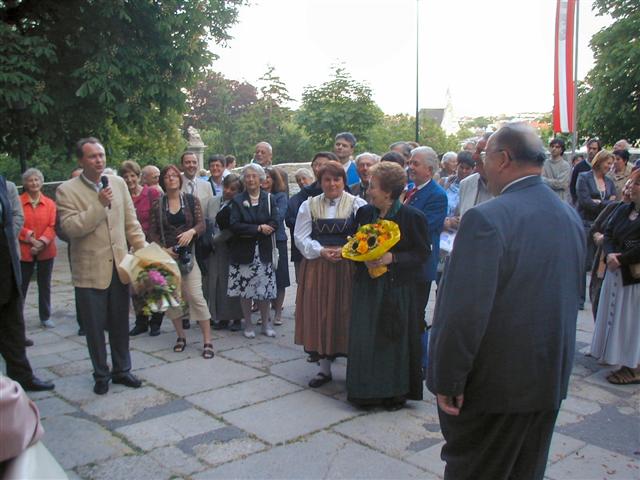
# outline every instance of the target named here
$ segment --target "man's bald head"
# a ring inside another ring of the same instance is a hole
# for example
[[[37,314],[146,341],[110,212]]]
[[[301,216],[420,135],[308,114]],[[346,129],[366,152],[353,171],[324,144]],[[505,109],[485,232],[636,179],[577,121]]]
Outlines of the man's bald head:
[[[546,157],[543,143],[535,130],[527,124],[522,122],[508,123],[491,135],[489,142],[493,151],[506,151],[514,162],[525,163],[540,166],[544,163]],[[489,149],[489,144],[486,148]]]

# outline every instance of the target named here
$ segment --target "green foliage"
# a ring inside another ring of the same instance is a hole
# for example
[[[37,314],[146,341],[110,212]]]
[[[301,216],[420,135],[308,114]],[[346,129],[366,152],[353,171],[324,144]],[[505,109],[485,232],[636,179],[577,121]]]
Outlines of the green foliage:
[[[640,141],[640,61],[640,4],[633,0],[595,0],[594,9],[601,15],[607,14],[613,16],[614,22],[594,35],[591,40],[595,63],[592,69],[579,89],[578,112],[579,131],[586,136],[597,135],[607,144],[612,144],[620,138],[628,138],[633,144]]]
[[[185,89],[193,85],[203,70],[214,58],[208,47],[209,42],[224,42],[228,37],[226,31],[237,19],[238,8],[246,0],[171,0],[161,1],[89,0],[40,0],[16,2],[0,2],[1,29],[0,94],[0,151],[15,155],[18,150],[20,131],[24,132],[29,153],[34,154],[40,145],[50,145],[52,149],[70,153],[77,138],[89,135],[108,138],[115,124],[129,136],[132,132],[151,133],[153,140],[165,135],[173,139],[174,125],[167,131],[161,130],[166,124],[156,122],[159,114],[173,117],[173,112],[185,112]],[[16,99],[28,108],[19,119],[16,113]]]
[[[297,116],[297,123],[302,125],[314,145],[319,149],[331,149],[336,134],[345,131],[351,131],[364,146],[368,143],[368,131],[382,119],[383,113],[373,100],[370,87],[351,78],[350,74],[343,68],[338,67],[333,73],[332,79],[318,86],[305,88],[302,97],[302,104]]]

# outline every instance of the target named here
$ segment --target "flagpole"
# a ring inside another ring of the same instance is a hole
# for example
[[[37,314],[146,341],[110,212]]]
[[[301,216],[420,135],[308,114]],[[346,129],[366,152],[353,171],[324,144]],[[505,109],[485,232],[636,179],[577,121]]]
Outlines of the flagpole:
[[[419,0],[416,0],[416,84],[415,125],[415,142],[419,144],[419,22]]]
[[[578,138],[578,125],[577,121],[578,115],[577,116],[578,106],[578,88],[577,90],[578,63],[579,17],[579,0],[576,0],[575,22],[574,57],[574,73],[573,77],[574,81],[574,98],[573,119],[572,150],[572,160],[575,155]]]

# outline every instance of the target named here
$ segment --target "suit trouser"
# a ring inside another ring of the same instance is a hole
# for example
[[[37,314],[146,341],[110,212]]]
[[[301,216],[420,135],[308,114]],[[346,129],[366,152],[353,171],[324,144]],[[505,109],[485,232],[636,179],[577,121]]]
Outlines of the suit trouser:
[[[33,274],[34,269],[37,269],[38,301],[40,322],[42,322],[50,319],[51,311],[51,281],[54,259],[53,258],[45,260],[37,260],[30,262],[25,262],[21,261],[22,285],[21,287],[23,298],[26,299],[30,281]]]
[[[22,297],[16,284],[9,251],[6,245],[6,237],[0,226],[0,273],[0,320],[0,353],[5,360],[7,376],[21,384],[32,379],[33,372],[26,355],[25,338],[25,325],[22,310]]]
[[[78,305],[78,314],[85,331],[88,349],[94,370],[94,379],[108,379],[110,375],[107,357],[104,330],[106,326],[109,333],[109,340],[113,367],[112,371],[115,378],[130,371],[131,367],[128,330],[129,296],[128,288],[120,280],[114,267],[111,283],[107,289],[75,288],[76,298]]]
[[[591,271],[596,250],[596,246],[590,234],[591,225],[584,225],[586,240],[586,247],[587,245],[586,253],[584,271],[581,277],[580,292],[580,296],[579,300],[581,305],[584,305],[586,298],[586,293],[587,283],[586,281],[587,273]]]
[[[441,453],[441,458],[446,462],[445,479],[504,480],[511,479],[516,480],[543,479],[551,440],[558,410],[535,412],[520,414],[473,414],[465,413],[463,408],[459,416],[451,416],[444,413],[439,409],[439,416],[442,433],[446,441]]]

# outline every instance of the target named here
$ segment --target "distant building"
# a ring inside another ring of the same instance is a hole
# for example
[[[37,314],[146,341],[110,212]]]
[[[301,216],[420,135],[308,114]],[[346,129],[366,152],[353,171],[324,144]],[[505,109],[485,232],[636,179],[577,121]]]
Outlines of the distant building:
[[[451,98],[450,90],[447,88],[446,97],[446,106],[443,108],[424,108],[420,110],[419,114],[421,118],[430,118],[444,130],[447,135],[451,135],[457,133],[460,129],[459,123],[455,115]]]

